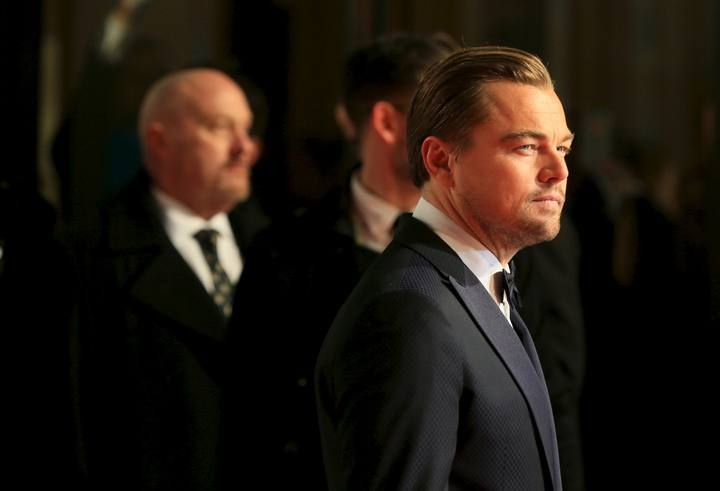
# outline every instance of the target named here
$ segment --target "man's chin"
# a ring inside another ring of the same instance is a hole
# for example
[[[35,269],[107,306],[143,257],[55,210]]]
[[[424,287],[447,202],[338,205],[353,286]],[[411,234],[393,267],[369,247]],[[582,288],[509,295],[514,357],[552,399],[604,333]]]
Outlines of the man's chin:
[[[539,242],[546,242],[554,239],[559,233],[561,227],[559,219],[558,220],[558,221],[546,229],[546,233],[542,240]]]
[[[536,223],[526,228],[526,233],[525,235],[527,239],[526,246],[530,246],[536,244],[553,240],[559,233],[560,229],[560,222],[559,218],[555,221],[549,222],[545,221],[540,223]]]
[[[246,201],[250,198],[251,192],[251,188],[247,183],[242,185],[232,186],[225,189],[223,194],[224,196],[224,200],[228,205],[229,208],[231,208],[238,204],[242,203]]]

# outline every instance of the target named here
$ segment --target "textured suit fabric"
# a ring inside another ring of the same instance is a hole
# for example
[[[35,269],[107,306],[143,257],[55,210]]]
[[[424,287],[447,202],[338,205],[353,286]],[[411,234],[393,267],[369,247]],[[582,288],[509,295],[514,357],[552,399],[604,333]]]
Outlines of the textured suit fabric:
[[[362,275],[379,254],[355,244],[350,216],[349,188],[330,193],[316,206],[299,216],[274,224],[272,228],[258,235],[247,255],[246,267],[236,289],[236,304],[244,306],[229,320],[228,335],[231,367],[227,395],[227,420],[224,426],[226,472],[223,481],[227,489],[237,489],[248,481],[244,465],[261,478],[268,488],[283,489],[294,487],[317,490],[326,489],[315,407],[313,373],[320,346],[337,312]]]
[[[580,414],[580,399],[583,387],[585,371],[585,334],[580,289],[580,248],[576,230],[569,218],[564,216],[560,233],[554,240],[522,249],[514,258],[515,276],[523,304],[520,312],[533,338],[545,375],[555,417],[564,491],[581,491],[585,489]]]
[[[316,392],[325,466],[330,490],[416,489],[561,490],[559,466],[551,408],[540,369],[535,368],[519,339],[483,286],[445,243],[423,224],[411,218],[399,230],[394,241],[367,272],[337,316],[323,344],[316,367]],[[519,316],[512,311],[513,323],[523,323]]]
[[[175,490],[215,490],[221,402],[220,389],[224,366],[225,320],[197,277],[171,243],[163,228],[145,176],[141,175],[102,215],[97,236],[91,240],[83,254],[87,298],[79,329],[79,402],[88,474],[92,489]],[[263,218],[250,218],[249,211],[239,208],[228,214],[241,250]]]

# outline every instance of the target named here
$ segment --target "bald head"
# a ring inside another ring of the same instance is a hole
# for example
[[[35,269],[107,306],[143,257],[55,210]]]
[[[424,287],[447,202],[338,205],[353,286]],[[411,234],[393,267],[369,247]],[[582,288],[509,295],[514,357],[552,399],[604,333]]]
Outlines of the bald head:
[[[232,79],[222,72],[214,69],[198,68],[175,72],[157,81],[150,89],[144,97],[139,114],[138,125],[140,139],[144,142],[147,129],[153,121],[167,123],[179,114],[197,110],[196,105],[200,99],[209,92],[220,87],[232,87],[241,93],[243,98],[246,98],[244,92]]]
[[[213,69],[190,69],[174,73],[160,80],[150,88],[142,103],[138,124],[146,168],[156,187],[184,204],[201,216],[209,216],[226,210],[248,197],[250,168],[255,160],[255,145],[248,136],[253,117],[246,97],[240,86],[224,73]]]

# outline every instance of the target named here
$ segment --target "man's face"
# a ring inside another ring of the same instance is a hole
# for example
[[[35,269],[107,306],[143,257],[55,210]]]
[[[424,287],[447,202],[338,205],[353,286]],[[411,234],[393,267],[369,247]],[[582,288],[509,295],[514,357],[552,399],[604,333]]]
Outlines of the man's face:
[[[167,125],[167,134],[171,144],[168,157],[166,181],[170,186],[171,194],[185,203],[200,215],[211,216],[220,211],[226,211],[249,197],[251,168],[257,159],[255,145],[248,133],[252,123],[252,114],[244,94],[227,79],[209,76],[194,86],[185,111],[177,111],[181,114]]]
[[[512,254],[523,247],[554,238],[559,231],[561,211],[564,203],[568,171],[565,161],[573,136],[567,126],[562,105],[553,89],[508,82],[498,82],[488,85],[489,110],[487,119],[473,128],[466,146],[454,157],[454,175],[450,198],[467,228],[488,247],[495,251],[508,251]]]

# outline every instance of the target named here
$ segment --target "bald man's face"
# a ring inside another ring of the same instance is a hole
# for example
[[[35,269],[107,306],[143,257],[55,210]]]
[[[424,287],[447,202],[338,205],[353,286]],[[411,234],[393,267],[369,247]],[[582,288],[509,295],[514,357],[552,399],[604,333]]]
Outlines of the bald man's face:
[[[251,168],[256,160],[257,148],[248,133],[252,123],[252,114],[244,93],[229,79],[216,73],[202,73],[194,77],[180,91],[171,117],[166,117],[162,124],[166,151],[152,172],[160,188],[189,207],[197,214],[208,218],[219,212],[227,211],[249,197]]]

